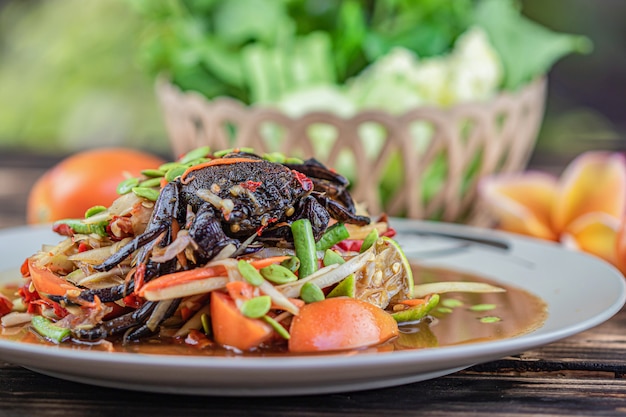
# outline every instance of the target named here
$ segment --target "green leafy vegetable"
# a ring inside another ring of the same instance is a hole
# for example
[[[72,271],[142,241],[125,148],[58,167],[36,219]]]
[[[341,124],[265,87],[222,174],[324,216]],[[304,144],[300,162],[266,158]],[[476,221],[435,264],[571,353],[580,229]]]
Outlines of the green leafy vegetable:
[[[590,53],[592,46],[591,41],[586,37],[556,33],[522,16],[512,0],[484,0],[479,2],[475,14],[475,22],[483,28],[487,33],[493,46],[497,50],[505,69],[503,88],[513,90],[541,75],[546,73],[555,61],[567,54],[575,52],[582,53]]]

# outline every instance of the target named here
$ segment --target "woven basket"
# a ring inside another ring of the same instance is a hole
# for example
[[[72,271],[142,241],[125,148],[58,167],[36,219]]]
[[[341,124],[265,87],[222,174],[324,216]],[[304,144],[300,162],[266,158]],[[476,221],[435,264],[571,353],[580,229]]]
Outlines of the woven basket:
[[[417,108],[398,116],[377,110],[361,111],[349,119],[325,112],[312,112],[299,117],[291,117],[276,108],[248,106],[229,98],[218,98],[210,101],[195,92],[182,92],[176,87],[162,79],[157,82],[157,92],[163,111],[173,150],[177,156],[199,146],[208,145],[214,150],[238,147],[253,147],[257,153],[278,151],[290,156],[315,157],[329,167],[336,167],[352,181],[351,192],[355,200],[363,203],[371,214],[385,212],[391,215],[482,225],[488,225],[489,219],[476,203],[476,185],[481,176],[496,173],[523,170],[532,151],[543,116],[546,87],[546,79],[537,80],[516,93],[502,93],[485,103],[462,104],[447,109]]]

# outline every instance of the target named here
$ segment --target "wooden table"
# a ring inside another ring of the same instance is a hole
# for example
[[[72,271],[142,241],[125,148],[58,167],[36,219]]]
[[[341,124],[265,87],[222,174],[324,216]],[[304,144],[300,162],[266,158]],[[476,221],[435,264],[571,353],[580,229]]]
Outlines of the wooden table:
[[[626,309],[604,324],[585,332],[541,348],[473,367],[455,374],[428,381],[386,389],[328,395],[269,398],[198,397],[155,394],[109,389],[69,382],[44,376],[0,360],[0,416],[26,415],[33,416],[108,416],[123,413],[129,415],[172,416],[238,415],[295,416],[337,416],[341,415],[368,416],[437,416],[532,415],[549,416],[583,415],[604,416],[626,414]],[[25,203],[29,187],[44,170],[55,162],[58,158],[5,152],[0,155],[0,228],[23,225]]]

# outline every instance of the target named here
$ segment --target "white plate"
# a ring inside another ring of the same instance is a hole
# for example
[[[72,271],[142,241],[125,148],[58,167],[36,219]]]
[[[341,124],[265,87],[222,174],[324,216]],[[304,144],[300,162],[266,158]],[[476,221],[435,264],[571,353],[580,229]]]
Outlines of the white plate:
[[[565,250],[555,245],[486,230],[443,224],[393,220],[408,256],[433,265],[475,273],[523,288],[542,298],[548,304],[549,316],[541,328],[521,336],[493,341],[419,350],[351,355],[336,355],[270,358],[232,357],[188,357],[81,351],[0,340],[0,358],[44,374],[95,385],[156,392],[212,395],[286,395],[327,393],[378,388],[420,381],[448,374],[470,366],[534,348],[580,332],[602,323],[619,311],[625,301],[625,285],[623,276],[611,266],[590,256]],[[0,231],[0,270],[16,270],[24,258],[36,251],[42,243],[55,243],[60,239],[46,228],[19,228]]]

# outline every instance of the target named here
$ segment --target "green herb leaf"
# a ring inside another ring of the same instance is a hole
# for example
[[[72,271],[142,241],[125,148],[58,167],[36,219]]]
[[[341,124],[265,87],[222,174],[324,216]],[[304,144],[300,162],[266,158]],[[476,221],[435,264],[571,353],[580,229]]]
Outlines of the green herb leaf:
[[[263,277],[256,268],[246,261],[244,260],[238,260],[238,269],[241,274],[246,281],[254,286],[260,286],[264,281]]]

